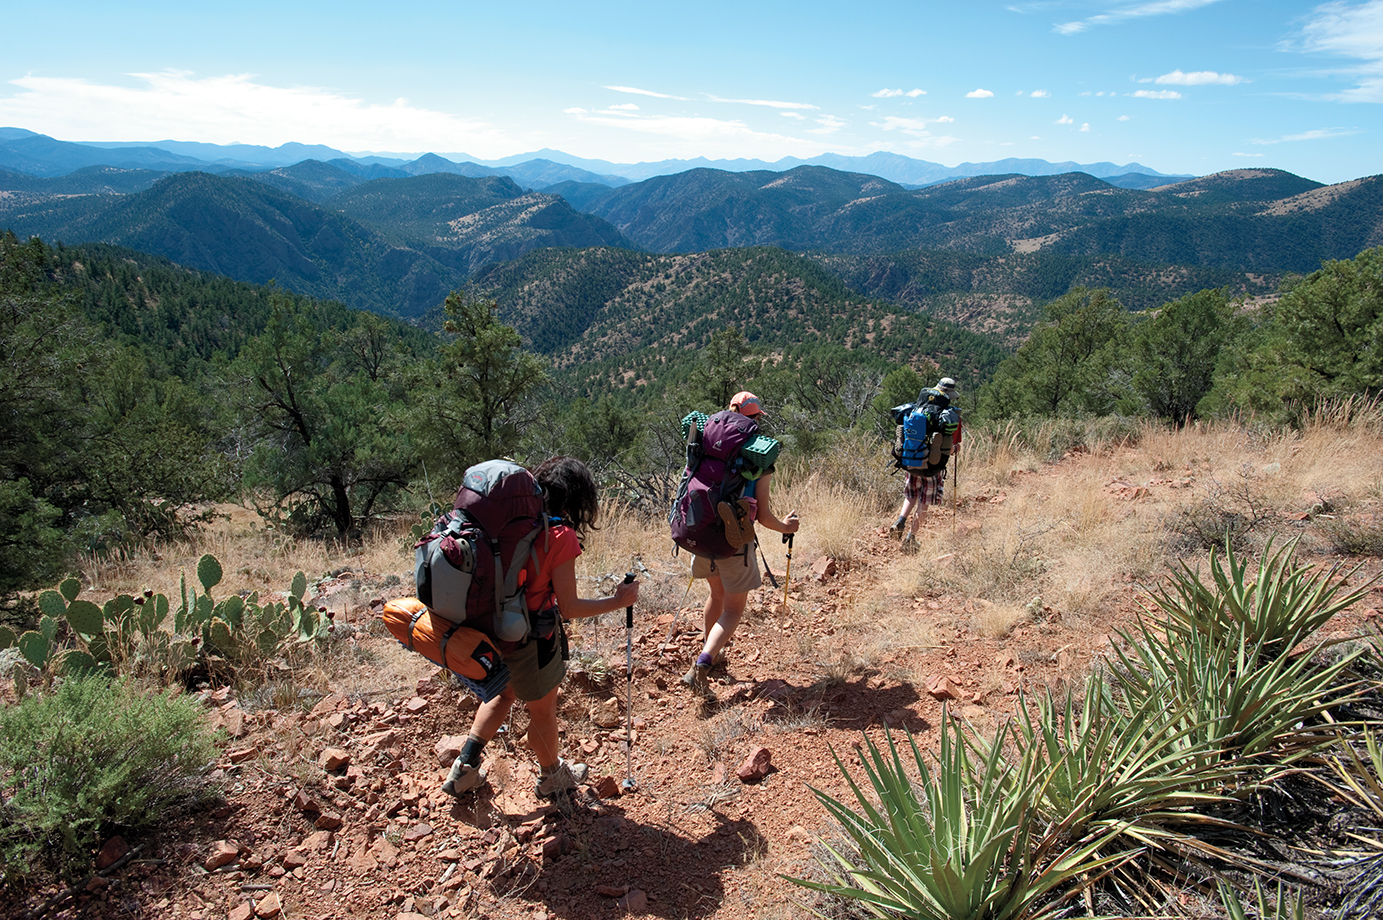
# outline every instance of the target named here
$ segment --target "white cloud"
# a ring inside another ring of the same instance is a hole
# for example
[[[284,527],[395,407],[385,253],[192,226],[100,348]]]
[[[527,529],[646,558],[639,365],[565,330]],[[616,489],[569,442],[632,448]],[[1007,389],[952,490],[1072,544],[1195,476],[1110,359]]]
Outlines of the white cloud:
[[[915,88],[908,91],[906,95],[911,98],[915,98],[926,94],[925,90],[919,88]]]
[[[792,111],[783,111],[778,113],[783,117],[791,118],[799,120],[803,120],[807,117],[798,112]]]
[[[620,86],[608,85],[603,87],[608,90],[629,94],[643,95],[656,98],[683,101],[689,101],[684,97],[678,96],[637,88]]]
[[[1272,139],[1252,139],[1251,143],[1258,145],[1274,145],[1280,143],[1285,143],[1331,139],[1361,133],[1359,129],[1331,128],[1317,129]]]
[[[817,128],[808,129],[808,133],[822,135],[835,133],[841,128],[845,126],[847,122],[834,116],[826,115],[816,117],[815,121],[819,124]]]
[[[1173,100],[1183,98],[1181,93],[1171,90],[1162,90],[1158,91],[1150,90],[1138,90],[1128,95],[1134,98],[1154,99],[1163,100]]]
[[[1062,35],[1077,34],[1083,32],[1094,26],[1115,25],[1131,20],[1157,16],[1177,14],[1201,8],[1221,0],[1150,0],[1150,2],[1138,3],[1089,17],[1083,20],[1055,24],[1053,30]]]
[[[1158,77],[1151,81],[1163,85],[1182,85],[1187,86],[1210,85],[1236,85],[1245,81],[1244,77],[1226,73],[1222,74],[1212,71],[1201,71],[1186,73],[1178,69]]]
[[[1116,119],[1119,121],[1127,121],[1131,120],[1131,116],[1125,115],[1121,115]]]
[[[617,104],[608,106],[609,109],[614,110],[618,110],[639,111],[639,105],[632,103],[624,103],[622,104]]]
[[[1033,98],[1050,98],[1050,93],[1045,90],[1035,90],[1029,95]]]
[[[1336,101],[1383,103],[1383,0],[1369,0],[1356,6],[1341,2],[1327,3],[1317,7],[1302,28],[1300,46],[1305,51],[1331,54],[1356,60],[1359,64],[1345,71],[1357,84],[1354,88],[1325,97]]]
[[[182,70],[130,75],[137,85],[98,84],[79,79],[27,76],[10,82],[22,92],[0,99],[0,124],[43,125],[43,132],[54,136],[109,141],[135,141],[169,137],[172,131],[188,139],[217,144],[252,143],[272,146],[306,139],[346,150],[466,150],[477,156],[503,156],[518,146],[541,141],[541,137],[508,133],[485,121],[417,107],[400,98],[389,104],[373,104],[323,87],[278,87],[262,84],[246,73],[203,78]]]
[[[1266,157],[1268,154],[1260,153],[1252,153],[1236,152],[1231,155],[1237,157],[1252,157],[1259,158]]]
[[[646,149],[648,156],[688,156],[687,150],[692,149],[709,158],[730,157],[782,157],[787,150],[789,155],[814,156],[822,150],[819,143],[779,134],[752,130],[742,122],[699,117],[630,116],[617,117],[597,112],[575,115],[583,124],[622,129],[651,137],[655,143]]]
[[[938,117],[939,118],[934,119],[935,123],[954,123],[955,119],[952,117],[943,115]]]
[[[882,89],[871,94],[875,98],[890,98],[904,95],[904,91],[900,89]]]
[[[784,109],[818,109],[816,105],[805,103],[750,99],[730,99],[713,96],[707,96],[710,101],[722,103],[750,105]]]
[[[908,143],[909,147],[943,147],[955,142],[959,139],[952,136],[940,136],[932,134],[928,127],[929,121],[925,119],[905,118],[889,116],[880,121],[871,123],[872,126],[879,128],[886,132],[899,132],[914,139]],[[952,120],[944,116],[932,122],[948,122]]]
[[[976,89],[966,94],[966,98],[990,98],[994,96],[994,92],[984,89]]]
[[[1080,128],[1079,131],[1087,133],[1091,130],[1089,123],[1083,123]]]
[[[1073,124],[1074,120],[1069,115],[1063,114],[1059,119],[1054,122],[1054,124],[1065,125]]]

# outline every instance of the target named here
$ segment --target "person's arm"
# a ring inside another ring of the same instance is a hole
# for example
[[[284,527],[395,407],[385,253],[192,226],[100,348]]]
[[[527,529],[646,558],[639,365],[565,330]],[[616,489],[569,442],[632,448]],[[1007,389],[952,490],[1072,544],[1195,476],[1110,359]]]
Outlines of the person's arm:
[[[620,583],[613,596],[590,599],[580,598],[577,593],[574,559],[557,564],[551,575],[551,582],[562,616],[567,619],[588,618],[630,606],[638,600],[639,582]]]
[[[757,504],[757,521],[769,529],[782,533],[789,534],[797,532],[800,526],[800,522],[795,511],[791,512],[785,520],[780,520],[773,511],[771,499],[771,473],[766,473],[759,478],[755,491],[755,497]]]

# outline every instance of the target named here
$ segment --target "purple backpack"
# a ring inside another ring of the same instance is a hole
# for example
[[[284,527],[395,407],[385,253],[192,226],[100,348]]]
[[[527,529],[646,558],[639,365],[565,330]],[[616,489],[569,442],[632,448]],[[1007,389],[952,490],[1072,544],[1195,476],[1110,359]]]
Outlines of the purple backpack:
[[[742,447],[758,435],[758,425],[753,419],[732,410],[725,410],[707,418],[702,432],[693,423],[688,429],[687,462],[669,518],[672,539],[680,547],[697,555],[720,559],[742,554],[743,548],[732,546],[726,538],[724,524],[716,510],[721,501],[735,502],[744,491],[746,480],[742,474],[743,462],[739,455]]]

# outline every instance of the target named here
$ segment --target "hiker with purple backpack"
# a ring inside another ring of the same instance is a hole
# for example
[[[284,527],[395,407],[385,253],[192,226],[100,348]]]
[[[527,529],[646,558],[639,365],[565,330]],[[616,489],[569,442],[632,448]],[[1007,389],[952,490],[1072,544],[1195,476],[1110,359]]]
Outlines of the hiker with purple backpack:
[[[587,765],[561,759],[557,715],[558,689],[566,671],[567,643],[562,620],[591,617],[628,607],[637,601],[640,586],[635,580],[618,585],[613,596],[583,599],[578,594],[574,560],[582,553],[581,539],[595,526],[598,515],[598,488],[588,468],[579,460],[559,456],[540,464],[531,475],[540,488],[546,518],[544,533],[533,542],[533,557],[525,566],[527,576],[522,585],[528,610],[551,615],[550,632],[545,628],[516,643],[494,638],[511,675],[503,691],[483,702],[475,714],[471,729],[443,787],[444,792],[458,797],[480,787],[487,779],[480,760],[485,746],[500,731],[516,699],[524,702],[529,714],[528,743],[540,766],[535,794],[550,799],[568,794],[587,777]]]
[[[711,416],[683,419],[688,435],[688,464],[670,518],[674,542],[693,553],[691,576],[706,579],[710,592],[704,607],[704,639],[701,651],[680,681],[706,701],[716,700],[708,678],[744,614],[749,592],[762,584],[753,527],[755,523],[782,534],[795,534],[801,524],[795,511],[780,519],[772,508],[771,485],[778,446],[775,440],[758,435],[758,420],[764,416],[759,398],[744,390],[732,398],[729,409]]]

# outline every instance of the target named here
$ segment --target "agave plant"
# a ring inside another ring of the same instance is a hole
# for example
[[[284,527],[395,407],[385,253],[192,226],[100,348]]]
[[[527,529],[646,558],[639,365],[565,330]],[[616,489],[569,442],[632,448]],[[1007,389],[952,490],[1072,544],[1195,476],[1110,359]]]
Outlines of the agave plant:
[[[1217,883],[1221,900],[1229,920],[1278,920],[1305,920],[1305,902],[1300,891],[1290,898],[1285,886],[1278,884],[1275,897],[1270,899],[1259,878],[1254,880],[1255,899],[1250,905],[1257,910],[1252,914],[1245,908],[1234,888],[1221,878]],[[1370,914],[1354,914],[1349,916],[1374,916]]]
[[[926,920],[1033,920],[1056,916],[1064,903],[1129,854],[1094,855],[1113,838],[1113,830],[1084,839],[1073,836],[1069,821],[1044,821],[1038,808],[1050,770],[1037,749],[1014,763],[1002,757],[1002,732],[980,757],[961,737],[963,729],[943,714],[938,762],[934,775],[910,733],[911,774],[891,733],[887,733],[887,754],[866,736],[863,761],[870,792],[857,783],[837,756],[837,763],[854,793],[858,810],[815,788],[814,793],[847,834],[854,849],[828,848],[824,862],[832,883],[790,878],[796,884],[855,901],[873,916],[922,918]]]
[[[1039,805],[1048,820],[1063,819],[1074,836],[1081,837],[1117,830],[1120,845],[1159,846],[1175,834],[1164,827],[1186,820],[1189,810],[1211,806],[1224,800],[1220,790],[1234,781],[1238,768],[1210,755],[1202,746],[1213,743],[1182,703],[1163,709],[1140,705],[1127,712],[1117,705],[1103,675],[1093,673],[1087,680],[1082,700],[1068,693],[1063,703],[1044,695],[1034,707],[1021,699],[1010,742],[1017,759],[1032,758],[1035,751],[1050,765]]]
[[[1124,644],[1115,647],[1116,666],[1112,669],[1117,689],[1128,711],[1142,711],[1173,726],[1173,735],[1183,747],[1191,769],[1210,769],[1217,763],[1233,764],[1241,773],[1270,768],[1281,769],[1331,744],[1335,732],[1320,719],[1329,709],[1357,700],[1361,686],[1345,677],[1364,650],[1358,649],[1322,665],[1307,655],[1274,657],[1265,653],[1265,637],[1254,641],[1238,631],[1217,636],[1199,632],[1183,634],[1171,628],[1156,631],[1144,623],[1134,636],[1120,632]]]
[[[1323,626],[1338,613],[1361,600],[1378,580],[1378,575],[1347,591],[1358,566],[1342,571],[1338,566],[1314,573],[1311,566],[1295,563],[1296,539],[1274,552],[1271,539],[1261,554],[1256,576],[1249,577],[1249,559],[1239,557],[1228,544],[1222,560],[1216,548],[1209,556],[1209,583],[1183,562],[1173,574],[1170,586],[1148,592],[1150,601],[1164,614],[1170,631],[1183,638],[1204,634],[1217,641],[1241,634],[1249,646],[1257,646],[1263,656],[1282,656]]]

